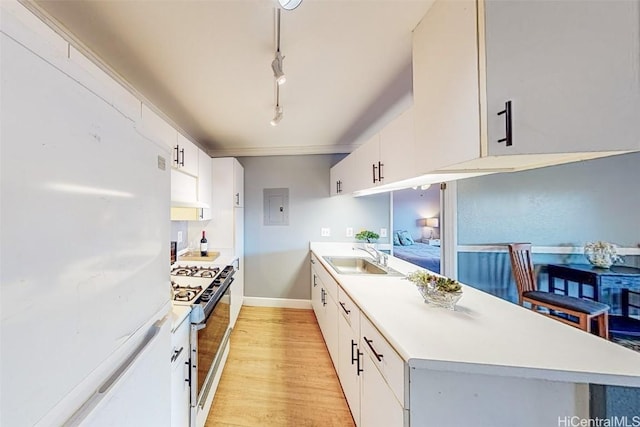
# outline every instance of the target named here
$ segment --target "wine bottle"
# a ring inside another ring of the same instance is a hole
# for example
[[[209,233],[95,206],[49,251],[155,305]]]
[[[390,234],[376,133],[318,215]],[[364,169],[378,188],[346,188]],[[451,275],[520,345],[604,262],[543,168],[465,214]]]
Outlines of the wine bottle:
[[[208,253],[208,242],[205,236],[205,231],[202,231],[202,238],[200,241],[200,248],[201,256],[205,257]]]

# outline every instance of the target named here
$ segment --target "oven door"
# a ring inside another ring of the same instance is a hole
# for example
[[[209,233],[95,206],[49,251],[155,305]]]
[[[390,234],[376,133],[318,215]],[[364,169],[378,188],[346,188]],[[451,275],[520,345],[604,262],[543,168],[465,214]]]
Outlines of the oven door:
[[[192,324],[192,343],[197,343],[192,350],[192,357],[196,360],[191,366],[191,388],[192,425],[198,427],[195,421],[207,417],[200,414],[204,410],[208,411],[212,401],[212,395],[215,391],[214,387],[219,366],[230,335],[230,286],[233,278],[226,284],[227,288],[203,324]]]

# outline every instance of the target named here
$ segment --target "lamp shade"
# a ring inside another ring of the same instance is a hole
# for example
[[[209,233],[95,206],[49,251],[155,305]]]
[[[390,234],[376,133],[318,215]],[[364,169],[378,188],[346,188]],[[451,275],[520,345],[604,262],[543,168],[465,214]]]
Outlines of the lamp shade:
[[[429,227],[434,228],[438,228],[439,226],[439,219],[437,218],[427,218],[426,221],[426,226]]]

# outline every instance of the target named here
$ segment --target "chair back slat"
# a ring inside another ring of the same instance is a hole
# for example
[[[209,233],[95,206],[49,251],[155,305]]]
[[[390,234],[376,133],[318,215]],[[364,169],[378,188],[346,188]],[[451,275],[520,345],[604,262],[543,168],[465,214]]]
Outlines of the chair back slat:
[[[522,297],[523,293],[537,290],[537,287],[531,253],[531,243],[514,243],[508,245],[513,275],[518,289],[519,299],[519,303],[522,304]]]

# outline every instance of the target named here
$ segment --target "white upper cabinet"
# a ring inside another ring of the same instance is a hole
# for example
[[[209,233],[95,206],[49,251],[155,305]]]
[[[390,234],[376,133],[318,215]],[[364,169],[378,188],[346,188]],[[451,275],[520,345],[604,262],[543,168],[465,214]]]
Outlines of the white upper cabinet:
[[[421,159],[415,159],[414,114],[414,109],[411,107],[396,118],[381,130],[380,135],[380,157],[382,182],[390,183],[409,178],[415,176],[415,163]]]
[[[474,1],[459,1],[436,1],[429,10],[414,32],[413,51],[414,95],[416,147],[416,156],[422,160],[417,166],[424,173],[480,157],[479,125],[479,110],[476,9]]]
[[[636,150],[640,148],[640,1],[485,1],[486,78],[487,84],[488,147],[489,155],[618,150]],[[505,117],[496,115],[511,100],[511,114],[513,145],[509,147],[496,141],[505,136]]]
[[[486,0],[437,0],[414,31],[413,61],[416,151],[419,172],[486,170],[515,170],[562,163],[640,149],[640,67],[639,2],[549,2],[530,0],[513,2]]]
[[[242,165],[234,157],[233,162],[233,174],[234,178],[233,185],[233,197],[234,207],[244,207],[244,169]]]
[[[380,135],[377,133],[350,154],[354,160],[352,167],[352,171],[348,178],[350,183],[349,186],[354,191],[373,187],[379,185],[381,180],[384,180],[381,170],[382,163],[380,159]]]
[[[214,187],[213,198],[214,205],[221,208],[237,208],[244,207],[244,168],[236,158],[228,157],[222,158],[213,158],[212,161],[213,187]]]
[[[352,154],[348,155],[330,169],[330,194],[333,196],[338,195],[349,194],[356,190],[354,178],[357,172],[355,166],[356,160]]]
[[[211,157],[202,150],[198,150],[198,186],[197,184],[198,192],[197,196],[198,198],[198,202],[210,207],[201,209],[200,216],[200,220],[211,220],[212,190],[212,166]]]
[[[397,117],[367,141],[330,169],[330,195],[347,194],[385,184],[389,184],[416,176],[414,117],[414,110],[412,106]]]
[[[177,141],[174,150],[174,161],[172,165],[183,172],[187,173],[194,176],[198,176],[199,153],[200,149],[193,143],[181,134],[177,133]]]

